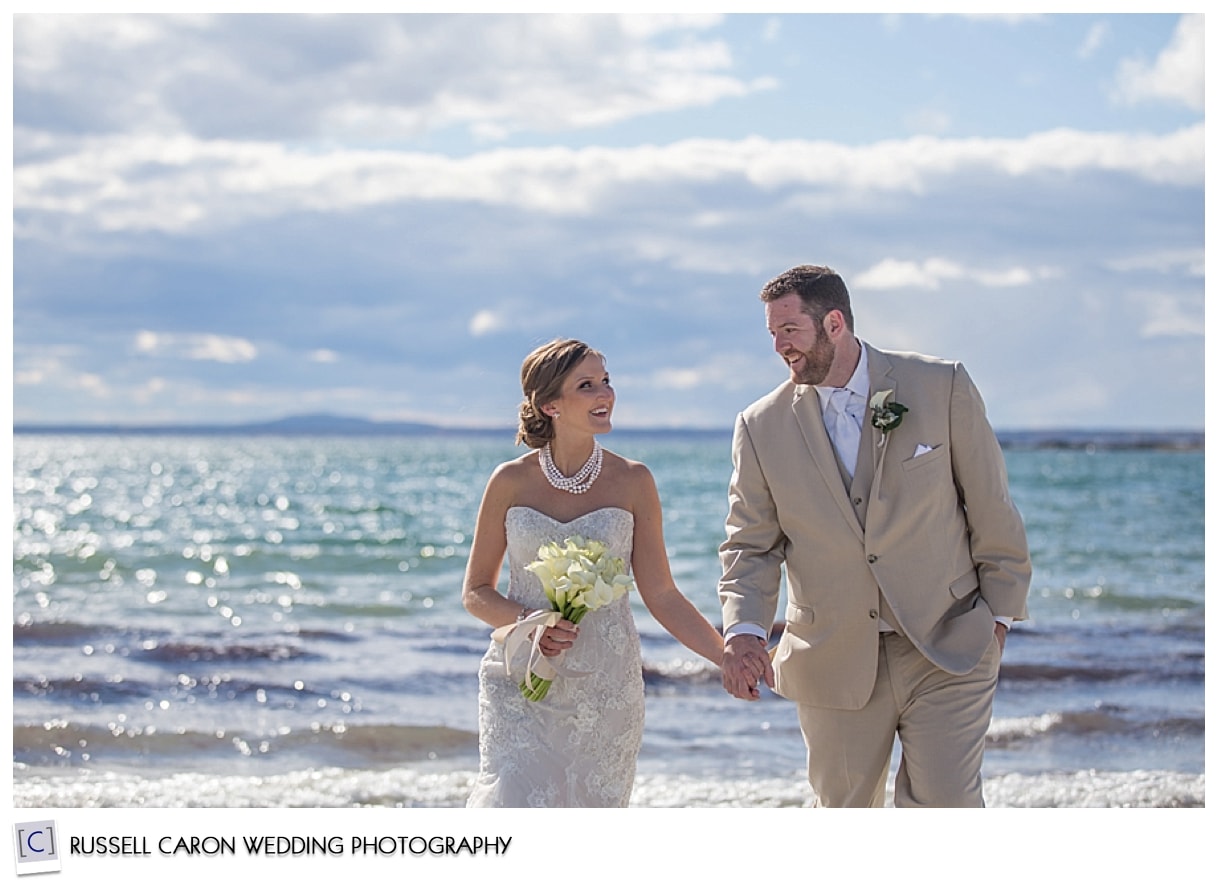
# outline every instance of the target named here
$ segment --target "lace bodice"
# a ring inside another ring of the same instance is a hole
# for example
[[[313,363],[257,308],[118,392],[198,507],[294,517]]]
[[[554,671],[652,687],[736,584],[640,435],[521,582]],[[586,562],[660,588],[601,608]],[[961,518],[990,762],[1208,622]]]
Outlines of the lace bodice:
[[[633,515],[626,510],[612,507],[598,509],[567,522],[561,522],[531,508],[516,506],[507,511],[506,528],[510,578],[508,596],[529,608],[548,609],[549,604],[539,580],[524,567],[537,559],[538,550],[543,544],[553,541],[561,543],[572,535],[604,542],[610,554],[620,558],[630,567],[633,544]],[[602,611],[608,612],[612,607],[625,606],[628,614],[629,599],[629,594]],[[597,617],[604,626],[612,619],[621,619],[620,614]]]

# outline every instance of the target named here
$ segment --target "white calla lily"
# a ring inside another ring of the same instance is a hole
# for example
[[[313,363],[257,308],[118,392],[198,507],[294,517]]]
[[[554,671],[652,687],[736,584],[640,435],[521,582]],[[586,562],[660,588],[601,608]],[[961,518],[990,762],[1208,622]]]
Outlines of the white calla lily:
[[[553,608],[573,623],[578,623],[586,613],[603,607],[623,596],[635,586],[623,560],[608,553],[607,545],[575,534],[561,543],[551,542],[539,547],[537,560],[525,566],[526,570],[536,575]],[[551,681],[530,674],[520,688],[527,699],[538,701],[544,698]]]

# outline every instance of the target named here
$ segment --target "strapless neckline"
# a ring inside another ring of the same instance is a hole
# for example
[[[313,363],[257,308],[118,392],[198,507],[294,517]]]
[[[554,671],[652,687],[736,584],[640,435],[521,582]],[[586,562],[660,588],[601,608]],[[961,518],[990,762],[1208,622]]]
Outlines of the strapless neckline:
[[[569,526],[601,512],[613,511],[622,513],[633,521],[633,513],[618,506],[604,506],[587,512],[569,520],[561,520],[530,506],[524,505],[515,505],[508,508],[509,515],[513,510],[518,510],[530,512],[540,516],[560,526]]]

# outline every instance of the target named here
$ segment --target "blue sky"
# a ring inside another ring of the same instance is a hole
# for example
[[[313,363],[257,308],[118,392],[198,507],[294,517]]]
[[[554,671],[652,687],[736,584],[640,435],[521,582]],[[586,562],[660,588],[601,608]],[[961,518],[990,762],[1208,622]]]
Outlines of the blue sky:
[[[778,14],[627,17],[604,15],[208,16],[17,15],[13,20],[13,418],[15,423],[236,423],[313,412],[463,425],[513,425],[521,357],[541,341],[575,335],[605,351],[618,393],[617,426],[730,427],[735,413],[786,377],[770,345],[757,292],[768,278],[798,263],[826,263],[841,271],[853,294],[858,334],[876,345],[962,359],[978,383],[998,428],[1202,428],[1204,421],[1204,59],[1201,16],[1088,14],[1019,16]]]

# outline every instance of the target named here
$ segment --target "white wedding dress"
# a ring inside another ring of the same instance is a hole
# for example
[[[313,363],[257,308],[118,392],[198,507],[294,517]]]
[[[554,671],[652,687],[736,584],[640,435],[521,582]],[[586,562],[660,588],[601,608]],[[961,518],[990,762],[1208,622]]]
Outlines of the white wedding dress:
[[[644,699],[639,639],[630,608],[630,593],[604,607],[587,613],[579,624],[579,634],[572,647],[556,659],[564,668],[591,674],[575,678],[557,677],[541,702],[527,701],[517,689],[526,659],[512,660],[513,680],[506,676],[502,644],[492,641],[479,670],[479,719],[480,769],[467,805],[471,807],[626,807],[631,795],[644,722]],[[539,580],[523,567],[537,558],[539,546],[576,535],[605,542],[609,552],[630,565],[633,540],[633,516],[620,508],[600,508],[565,524],[528,507],[511,507],[505,519],[510,579],[507,596],[532,609],[550,609]]]

